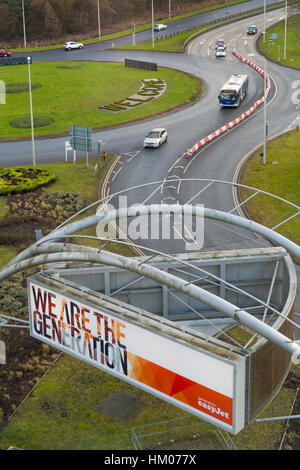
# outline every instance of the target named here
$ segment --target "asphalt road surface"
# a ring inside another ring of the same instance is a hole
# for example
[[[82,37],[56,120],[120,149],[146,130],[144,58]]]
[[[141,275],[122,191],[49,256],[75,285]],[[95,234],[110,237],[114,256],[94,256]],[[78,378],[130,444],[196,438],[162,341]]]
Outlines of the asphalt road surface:
[[[112,194],[138,185],[147,184],[146,188],[137,188],[126,193],[128,206],[134,203],[184,203],[188,201],[225,211],[231,210],[234,205],[231,186],[216,182],[205,189],[207,182],[191,181],[196,178],[233,181],[236,169],[242,158],[263,142],[263,108],[222,137],[208,145],[189,160],[181,157],[187,148],[247,110],[263,93],[263,82],[261,76],[246,64],[242,63],[230,53],[235,48],[241,54],[267,70],[272,80],[272,86],[267,108],[267,118],[270,138],[296,125],[300,117],[300,111],[292,100],[292,83],[299,79],[299,71],[284,67],[265,60],[258,53],[255,46],[256,37],[248,37],[245,33],[249,24],[256,24],[260,34],[264,25],[263,14],[206,32],[191,43],[186,54],[177,54],[109,49],[111,42],[96,43],[79,50],[68,53],[60,49],[30,54],[34,61],[60,61],[71,60],[124,61],[124,57],[154,62],[159,65],[187,72],[200,78],[206,83],[206,92],[199,102],[177,111],[151,120],[93,133],[94,142],[103,141],[103,150],[121,155],[106,185],[107,194]],[[204,245],[198,247],[203,250],[241,248],[267,246],[268,242],[257,238],[254,234],[214,221],[205,221],[204,234]],[[232,73],[245,73],[249,75],[249,90],[246,98],[238,109],[223,109],[219,107],[217,97],[219,89]],[[254,0],[246,3],[185,19],[168,25],[168,32],[179,31],[232,13],[263,5],[262,1]],[[0,143],[0,161],[2,166],[32,163],[31,141],[25,141]],[[64,157],[64,143],[69,136],[59,138],[39,139],[35,141],[37,162],[62,161]],[[144,247],[177,254],[187,247],[184,239],[168,240],[138,240]],[[166,127],[169,135],[168,142],[158,149],[143,149],[143,140],[148,130],[155,127]],[[221,36],[227,43],[227,57],[216,58],[214,52],[214,41]],[[283,19],[284,9],[267,12],[266,27]],[[151,38],[151,30],[136,35],[136,42]],[[114,41],[115,45],[131,43],[131,36]],[[166,180],[153,195],[155,187],[149,183]],[[178,185],[173,181],[179,178],[191,180]],[[300,312],[300,297],[298,292],[296,312]],[[299,280],[300,269],[296,266]],[[96,154],[96,146],[92,154]],[[195,197],[202,190],[201,194]]]

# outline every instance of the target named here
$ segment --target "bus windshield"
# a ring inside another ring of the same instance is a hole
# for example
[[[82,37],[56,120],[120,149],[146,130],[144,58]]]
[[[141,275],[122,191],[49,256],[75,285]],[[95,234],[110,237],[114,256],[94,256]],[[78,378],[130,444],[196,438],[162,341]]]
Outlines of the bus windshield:
[[[223,100],[229,101],[236,100],[237,96],[235,91],[223,90],[220,93],[219,97],[222,101]]]

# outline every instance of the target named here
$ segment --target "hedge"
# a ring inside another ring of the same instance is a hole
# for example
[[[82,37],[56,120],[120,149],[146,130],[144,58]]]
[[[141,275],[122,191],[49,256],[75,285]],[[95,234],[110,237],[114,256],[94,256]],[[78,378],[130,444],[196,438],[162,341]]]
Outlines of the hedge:
[[[23,168],[16,167],[12,168],[0,168],[0,195],[9,194],[13,194],[25,192],[33,190],[39,187],[47,185],[55,181],[56,178],[54,174],[49,171],[45,169],[27,168]]]

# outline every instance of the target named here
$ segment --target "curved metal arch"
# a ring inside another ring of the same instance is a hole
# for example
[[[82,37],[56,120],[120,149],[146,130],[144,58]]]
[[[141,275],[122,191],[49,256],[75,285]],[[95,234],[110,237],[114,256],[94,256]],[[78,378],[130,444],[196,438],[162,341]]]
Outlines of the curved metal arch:
[[[57,252],[38,255],[13,264],[5,270],[7,277],[19,271],[35,266],[60,262],[75,262],[98,263],[112,266],[124,269],[149,278],[159,283],[167,286],[191,297],[208,305],[214,309],[239,322],[278,346],[295,358],[300,358],[300,346],[270,326],[256,318],[247,312],[238,308],[229,302],[203,289],[169,273],[131,258],[105,251],[91,248],[86,252],[84,252],[86,247],[81,247],[81,252],[76,251],[72,251],[65,253]]]
[[[95,206],[108,201],[115,197],[128,193],[130,191],[151,186],[158,185],[159,187],[167,182],[173,182],[177,183],[188,182],[203,182],[230,185],[230,186],[252,190],[258,194],[263,194],[269,196],[289,205],[300,211],[300,206],[297,205],[279,196],[273,194],[266,191],[242,184],[230,181],[223,180],[219,180],[207,178],[169,178],[163,180],[147,183],[142,184],[133,186],[129,188],[121,190],[117,192],[104,197],[98,200],[87,206],[78,212],[67,219],[61,224],[52,231],[51,233],[55,232],[79,215],[90,209]]]
[[[133,217],[138,215],[159,214],[170,214],[187,215],[218,220],[223,222],[228,223],[261,235],[275,244],[283,247],[291,254],[300,259],[300,247],[296,243],[266,227],[256,222],[228,213],[214,209],[206,208],[201,208],[189,205],[181,205],[175,204],[171,205],[165,204],[155,204],[151,205],[142,205],[124,208],[108,212],[103,215],[94,215],[72,223],[61,228],[55,232],[56,239],[61,236],[73,234],[86,228],[93,226],[100,222],[105,223],[121,218],[128,217]],[[46,236],[36,244],[44,243],[53,237],[53,233]]]

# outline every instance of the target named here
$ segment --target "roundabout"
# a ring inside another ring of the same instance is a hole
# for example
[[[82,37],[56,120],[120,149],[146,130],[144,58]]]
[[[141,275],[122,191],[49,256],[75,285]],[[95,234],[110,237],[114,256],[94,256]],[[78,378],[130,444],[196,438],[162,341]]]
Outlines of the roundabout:
[[[207,216],[211,211],[215,214],[220,210],[224,217],[208,216],[209,221],[205,225],[204,245],[200,248],[202,253],[212,252],[214,257],[219,250],[235,252],[256,249],[272,249],[267,240],[260,241],[255,235],[246,237],[244,231],[226,225],[236,217],[231,214],[239,204],[233,201],[231,183],[237,165],[243,156],[261,141],[262,115],[261,110],[256,111],[249,119],[245,119],[235,127],[217,138],[195,154],[186,166],[181,160],[187,149],[227,123],[232,122],[263,94],[263,82],[255,71],[249,71],[246,64],[241,64],[230,54],[218,67],[218,76],[216,72],[216,59],[211,55],[214,32],[210,32],[195,41],[194,46],[190,44],[189,55],[180,55],[180,60],[167,54],[144,53],[142,58],[151,61],[156,60],[159,66],[184,71],[202,79],[207,85],[204,95],[200,101],[167,116],[157,117],[151,121],[151,127],[167,127],[169,136],[168,143],[155,152],[143,150],[138,144],[150,123],[140,122],[130,126],[124,126],[95,133],[95,140],[101,139],[107,151],[118,155],[112,166],[107,172],[101,190],[107,202],[115,203],[117,192],[126,193],[128,207],[134,204],[155,204],[157,209],[165,203],[175,211],[180,207],[188,206],[191,201],[196,204],[204,204]],[[267,107],[269,115],[271,136],[284,129],[294,118],[295,110],[281,92],[284,85],[287,92],[286,73],[273,64],[268,64],[267,70],[276,86],[272,91]],[[249,94],[238,110],[221,110],[217,105],[215,94],[233,69],[238,72],[249,72],[250,82]],[[158,279],[147,263],[151,259],[114,259],[102,248],[93,254],[86,249],[87,261],[106,264],[121,268],[130,266],[133,272],[141,276],[152,273],[152,280]],[[85,259],[84,248],[75,253],[77,249],[68,245],[66,256],[62,259],[59,247],[45,243],[45,252],[41,246],[47,241],[47,236],[36,252],[34,246],[31,255],[38,256],[33,264],[42,264],[47,258],[46,253],[49,248],[49,262],[53,263],[63,259],[67,262],[81,262]],[[218,29],[226,41],[245,56],[256,54],[253,42],[247,43],[240,31],[241,25],[237,24]],[[143,252],[158,253],[163,256],[181,253],[177,239],[171,240],[147,240],[137,247]],[[52,140],[44,139],[37,143],[40,161],[60,160],[62,153],[64,138]],[[2,269],[3,276],[25,267],[29,253],[25,251],[9,264],[6,272]],[[190,294],[194,283],[190,277],[181,281],[161,282],[170,289],[181,285],[181,293]],[[30,152],[26,142],[15,142],[15,150],[22,144],[22,163],[30,159]],[[110,55],[117,63],[123,55],[120,51],[102,51],[103,61]],[[281,370],[282,376],[273,383],[273,392],[277,393],[289,367],[285,366]],[[8,159],[12,148],[4,142],[0,146],[3,151],[3,160]],[[72,230],[64,232],[61,226],[52,232],[59,237],[73,235]],[[232,319],[240,321],[244,314],[240,307],[232,311]],[[251,231],[260,233],[259,226],[245,220],[237,226],[253,225]],[[283,240],[274,234],[273,242],[289,249]],[[254,419],[261,406],[256,399],[256,411],[250,411],[250,421]],[[296,342],[281,338],[286,346],[297,349]],[[261,57],[257,56],[252,60],[263,69],[264,64]],[[285,124],[275,111],[279,107],[286,117]],[[282,13],[274,11],[271,21],[278,21]],[[214,184],[217,180],[228,181],[227,188]],[[293,80],[296,75],[295,71],[289,71],[289,80]],[[154,181],[160,182],[155,190],[149,186]],[[238,426],[232,431],[239,432],[243,424],[240,420]],[[254,19],[260,29],[262,18],[258,17]],[[160,273],[160,281],[166,281],[168,276]],[[223,275],[218,278],[221,290],[224,279]],[[272,286],[277,278],[275,274],[269,280]],[[297,244],[290,252],[299,253]],[[123,290],[125,285],[119,285],[114,289]],[[131,58],[137,58],[138,54],[130,52]],[[261,333],[252,325],[252,332]],[[196,182],[195,175],[201,175],[201,179]],[[94,60],[92,49],[89,60]],[[33,260],[29,256],[28,260],[30,267]],[[225,223],[225,228],[220,225],[221,219]],[[269,345],[274,341],[268,336]],[[167,293],[162,287],[163,296]],[[263,229],[261,235],[266,236]],[[248,315],[254,319],[255,315]],[[198,281],[203,279],[197,276]]]

